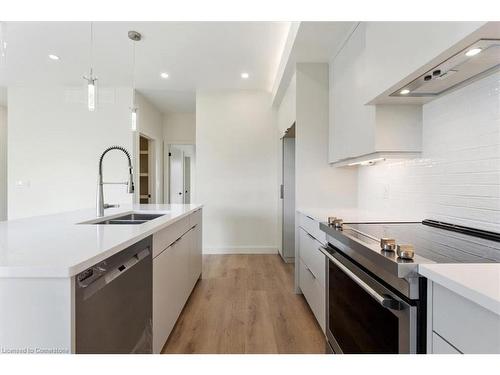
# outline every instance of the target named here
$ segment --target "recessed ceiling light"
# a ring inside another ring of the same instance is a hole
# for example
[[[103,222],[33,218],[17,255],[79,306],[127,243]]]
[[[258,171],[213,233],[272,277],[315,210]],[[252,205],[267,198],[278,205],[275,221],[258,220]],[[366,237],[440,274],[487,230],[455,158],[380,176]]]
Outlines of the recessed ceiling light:
[[[48,55],[49,59],[57,61],[58,60],[60,60],[60,57],[56,55],[52,54],[50,54]]]
[[[469,50],[465,53],[466,56],[471,57],[476,55],[480,53],[483,50],[480,48],[473,48]]]
[[[243,73],[241,73],[241,78],[243,79],[247,79],[249,78],[249,74],[245,72]]]
[[[160,74],[161,78],[167,79],[168,77],[169,79],[169,74],[165,72],[163,72]]]
[[[408,89],[404,89],[400,91],[401,96],[402,95],[406,95],[410,93],[410,90]]]

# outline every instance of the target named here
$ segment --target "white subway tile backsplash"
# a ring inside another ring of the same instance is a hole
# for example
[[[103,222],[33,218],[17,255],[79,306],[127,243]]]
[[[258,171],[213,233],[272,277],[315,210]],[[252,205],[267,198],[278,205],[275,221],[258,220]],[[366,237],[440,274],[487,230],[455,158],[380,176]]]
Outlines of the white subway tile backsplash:
[[[500,72],[489,76],[423,106],[423,150],[422,159],[398,161],[389,161],[366,167],[359,167],[358,205],[360,209],[372,215],[395,220],[431,218],[484,229],[500,232]]]

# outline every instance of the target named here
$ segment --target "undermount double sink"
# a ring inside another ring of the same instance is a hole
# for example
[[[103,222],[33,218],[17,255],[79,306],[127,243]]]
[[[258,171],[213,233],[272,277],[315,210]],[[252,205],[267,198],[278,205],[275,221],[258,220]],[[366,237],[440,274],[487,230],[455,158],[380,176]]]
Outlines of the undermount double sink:
[[[122,224],[129,225],[139,225],[163,216],[165,215],[164,213],[160,214],[141,213],[133,212],[132,213],[128,213],[121,216],[114,217],[110,218],[103,218],[100,220],[95,220],[83,223],[86,224],[97,224],[104,225],[102,224],[113,225],[118,225]]]

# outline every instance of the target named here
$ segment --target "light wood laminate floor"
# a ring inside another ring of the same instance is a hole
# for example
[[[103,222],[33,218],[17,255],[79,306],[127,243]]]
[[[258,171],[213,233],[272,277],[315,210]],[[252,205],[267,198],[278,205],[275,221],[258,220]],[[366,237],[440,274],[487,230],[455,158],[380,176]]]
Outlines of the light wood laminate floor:
[[[325,341],[323,334],[303,296],[295,294],[293,288],[293,265],[284,263],[278,255],[205,255],[203,259],[203,275],[196,285],[167,342],[163,349],[164,353],[324,353]]]

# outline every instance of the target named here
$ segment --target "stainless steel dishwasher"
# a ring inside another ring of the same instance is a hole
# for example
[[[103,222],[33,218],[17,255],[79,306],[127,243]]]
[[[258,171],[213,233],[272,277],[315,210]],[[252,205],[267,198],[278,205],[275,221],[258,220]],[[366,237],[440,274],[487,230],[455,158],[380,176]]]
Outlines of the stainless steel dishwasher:
[[[76,353],[152,353],[152,240],[151,236],[78,274],[76,278],[75,310]]]

